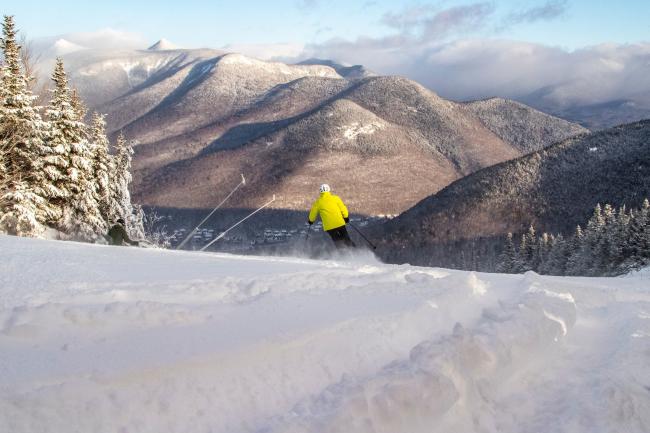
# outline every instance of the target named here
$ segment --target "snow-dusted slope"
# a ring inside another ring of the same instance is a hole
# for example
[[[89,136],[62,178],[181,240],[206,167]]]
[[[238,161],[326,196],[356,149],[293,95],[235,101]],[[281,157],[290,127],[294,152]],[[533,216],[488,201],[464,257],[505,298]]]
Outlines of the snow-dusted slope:
[[[14,432],[406,432],[540,432],[649,431],[650,425],[650,283],[645,274],[616,279],[545,278],[533,274],[508,276],[380,264],[368,256],[323,262],[298,259],[261,258],[110,247],[4,237],[0,237],[0,431]]]

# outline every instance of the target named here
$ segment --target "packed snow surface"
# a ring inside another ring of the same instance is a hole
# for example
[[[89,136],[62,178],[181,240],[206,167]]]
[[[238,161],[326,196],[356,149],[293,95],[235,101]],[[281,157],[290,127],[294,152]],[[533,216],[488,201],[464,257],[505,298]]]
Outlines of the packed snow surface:
[[[0,237],[0,432],[387,432],[649,432],[650,423],[650,284],[647,272],[621,278],[571,278],[488,274],[381,264],[367,254],[324,261],[179,252]]]

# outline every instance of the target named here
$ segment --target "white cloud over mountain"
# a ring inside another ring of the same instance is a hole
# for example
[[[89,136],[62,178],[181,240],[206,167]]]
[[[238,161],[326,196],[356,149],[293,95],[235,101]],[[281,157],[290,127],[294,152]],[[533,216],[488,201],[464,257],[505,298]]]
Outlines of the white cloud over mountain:
[[[308,56],[330,58],[338,61],[362,64],[383,74],[403,75],[418,81],[446,97],[461,99],[493,96],[524,97],[534,92],[550,103],[564,105],[584,105],[605,102],[615,99],[634,99],[650,93],[650,43],[628,44],[602,44],[573,51],[520,41],[484,39],[474,39],[435,44],[424,43],[420,44],[388,45],[375,44],[367,40],[352,42],[332,41],[328,43],[308,47]]]
[[[298,58],[305,54],[305,45],[300,43],[276,43],[262,44],[230,44],[221,48],[226,51],[227,51],[240,53],[263,60],[282,59],[286,58],[291,59]]]
[[[381,21],[394,32],[380,37],[360,37],[354,40],[335,39],[307,46],[301,58],[314,57],[331,59],[340,62],[363,65],[381,74],[402,75],[416,80],[445,97],[463,99],[497,96],[525,99],[529,98],[556,106],[589,105],[620,99],[644,100],[650,103],[650,42],[624,45],[620,44],[601,44],[572,51],[542,44],[496,38],[485,36],[519,24],[554,20],[564,15],[570,6],[565,0],[549,0],[543,3],[512,11],[499,21],[495,16],[495,3],[483,2],[445,8],[423,4],[384,14]],[[482,29],[486,32],[481,37],[470,39],[465,35]]]
[[[33,41],[34,48],[45,56],[65,54],[58,51],[57,45],[63,44],[67,47],[75,47],[74,51],[81,49],[145,49],[150,43],[141,34],[108,28],[104,28],[93,32],[81,32],[71,33],[50,37],[40,38]]]

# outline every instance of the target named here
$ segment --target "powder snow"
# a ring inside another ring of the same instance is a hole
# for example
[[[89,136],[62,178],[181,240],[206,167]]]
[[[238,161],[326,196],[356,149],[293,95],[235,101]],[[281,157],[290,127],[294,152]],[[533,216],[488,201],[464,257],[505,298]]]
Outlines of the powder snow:
[[[650,432],[650,284],[647,271],[620,278],[581,278],[488,274],[378,263],[371,255],[341,256],[325,262],[296,258],[252,257],[103,246],[0,236],[0,432],[391,432]]]

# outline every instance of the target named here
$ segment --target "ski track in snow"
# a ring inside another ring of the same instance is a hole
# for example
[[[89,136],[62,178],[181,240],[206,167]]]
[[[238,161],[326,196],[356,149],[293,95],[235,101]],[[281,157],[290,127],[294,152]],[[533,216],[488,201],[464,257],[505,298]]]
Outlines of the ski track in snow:
[[[0,432],[376,432],[648,432],[650,423],[650,279],[645,271],[622,278],[572,278],[490,274],[381,264],[368,254],[325,261],[121,248],[0,236]]]

